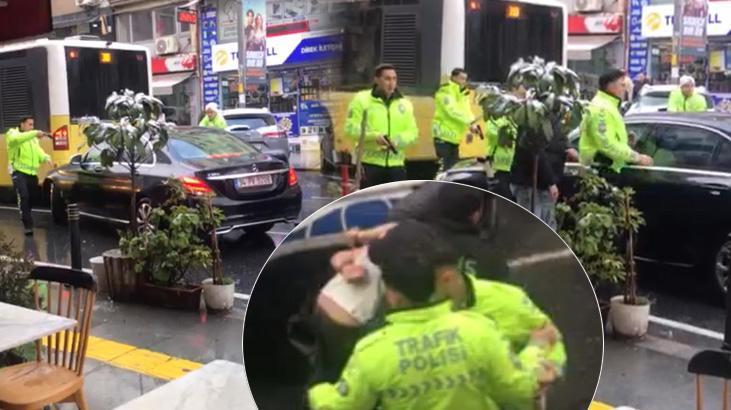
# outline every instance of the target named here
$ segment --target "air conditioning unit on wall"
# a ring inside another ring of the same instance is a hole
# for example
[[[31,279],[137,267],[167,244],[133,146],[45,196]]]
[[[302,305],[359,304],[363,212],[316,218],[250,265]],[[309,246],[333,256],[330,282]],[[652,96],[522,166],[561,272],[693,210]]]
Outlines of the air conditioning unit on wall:
[[[179,45],[176,36],[167,36],[159,38],[155,41],[155,48],[157,55],[161,55],[174,54],[179,51]]]
[[[577,12],[598,12],[603,10],[603,0],[574,0],[574,5]]]
[[[75,0],[75,4],[77,7],[86,8],[91,8],[100,6],[101,0]]]

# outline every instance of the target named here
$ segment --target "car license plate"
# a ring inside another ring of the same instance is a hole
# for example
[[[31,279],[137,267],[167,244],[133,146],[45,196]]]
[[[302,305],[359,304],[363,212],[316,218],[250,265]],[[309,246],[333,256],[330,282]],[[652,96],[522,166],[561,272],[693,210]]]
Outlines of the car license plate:
[[[236,180],[236,189],[256,187],[271,185],[273,182],[272,175],[256,175],[252,176],[244,177]]]

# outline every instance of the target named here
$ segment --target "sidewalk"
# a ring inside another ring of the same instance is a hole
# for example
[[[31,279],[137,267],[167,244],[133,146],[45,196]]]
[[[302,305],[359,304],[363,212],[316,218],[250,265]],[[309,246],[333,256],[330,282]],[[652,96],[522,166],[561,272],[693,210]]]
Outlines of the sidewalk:
[[[649,333],[644,340],[634,342],[614,340],[611,336],[605,338],[605,353],[601,378],[596,396],[596,400],[618,406],[627,406],[640,410],[695,409],[695,376],[687,372],[688,361],[696,353],[705,349],[719,349],[721,341],[651,324]],[[703,377],[704,405],[710,409],[721,409],[723,383],[721,379]]]
[[[121,304],[104,299],[96,302],[85,368],[85,393],[90,409],[112,409],[136,398],[213,360],[221,359],[240,364],[243,360],[241,341],[245,304],[238,300],[234,309],[226,314],[214,315],[163,309],[133,304]],[[59,406],[64,409],[76,409],[73,404]]]

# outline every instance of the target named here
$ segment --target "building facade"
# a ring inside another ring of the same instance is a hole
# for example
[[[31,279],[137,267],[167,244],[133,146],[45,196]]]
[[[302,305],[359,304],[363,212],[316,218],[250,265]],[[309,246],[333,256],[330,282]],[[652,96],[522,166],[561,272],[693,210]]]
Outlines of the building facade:
[[[144,45],[150,50],[152,59],[153,95],[165,103],[167,120],[184,125],[196,123],[201,110],[201,102],[200,77],[198,73],[198,10],[196,6],[186,6],[186,2],[168,0],[164,1],[112,0],[110,4],[113,10],[116,41]]]
[[[56,38],[62,38],[81,35],[90,35],[97,36],[104,40],[113,41],[115,40],[112,15],[112,10],[108,3],[100,1],[93,1],[89,2],[90,6],[82,8],[76,5],[76,0],[53,0],[51,3],[52,7],[53,25],[53,31],[51,35]]]

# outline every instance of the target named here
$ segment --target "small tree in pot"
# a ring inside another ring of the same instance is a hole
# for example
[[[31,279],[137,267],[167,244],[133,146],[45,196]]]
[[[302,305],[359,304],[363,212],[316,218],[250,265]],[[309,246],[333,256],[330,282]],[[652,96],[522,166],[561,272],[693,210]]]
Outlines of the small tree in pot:
[[[579,85],[579,78],[573,71],[554,62],[547,63],[541,58],[535,57],[530,61],[519,60],[512,65],[506,83],[507,88],[513,89],[522,85],[526,90],[526,97],[521,99],[496,86],[484,86],[477,89],[478,100],[481,104],[486,122],[487,121],[507,116],[517,127],[517,144],[534,154],[533,173],[533,189],[531,197],[531,208],[534,208],[537,191],[539,154],[546,149],[558,131],[563,135],[567,135],[572,130],[579,126],[587,101],[580,100]]]
[[[162,102],[155,98],[128,90],[124,90],[121,94],[113,93],[107,100],[105,108],[109,121],[103,121],[96,117],[86,117],[82,119],[83,133],[87,138],[87,146],[98,146],[102,147],[100,155],[102,167],[113,167],[115,161],[130,172],[131,190],[129,225],[132,232],[138,232],[138,226],[139,222],[145,223],[137,213],[137,182],[139,168],[153,153],[166,145],[168,138],[168,131],[171,125],[161,120]],[[141,229],[148,228],[146,223]]]
[[[110,168],[116,163],[128,170],[130,175],[129,231],[134,235],[150,227],[149,223],[151,204],[138,204],[137,194],[138,188],[138,169],[157,150],[166,145],[170,125],[161,119],[162,103],[155,98],[128,90],[124,90],[119,94],[115,92],[107,99],[105,107],[108,119],[102,120],[96,117],[86,117],[81,120],[82,130],[87,139],[87,146],[97,146],[101,148],[100,159],[102,167]],[[112,299],[119,301],[129,301],[133,299],[137,289],[138,279],[133,272],[130,259],[119,250],[115,249],[103,253],[108,292]]]
[[[210,232],[211,256],[211,278],[206,279],[202,282],[205,302],[208,308],[215,311],[222,311],[231,309],[233,307],[235,292],[235,282],[230,278],[224,277],[216,230],[219,226],[223,216],[221,211],[213,206],[212,201],[212,193],[202,197],[202,206],[204,210],[209,216],[207,220],[208,224],[203,227]]]
[[[610,298],[614,317],[615,330],[622,334],[641,336],[646,330],[646,325],[631,325],[628,331],[616,319],[617,315],[627,316],[624,312],[616,313],[624,306],[634,307],[649,314],[649,305],[645,298],[638,297],[637,291],[633,249],[636,235],[644,221],[640,212],[632,204],[633,191],[629,188],[620,189],[611,185],[603,178],[590,171],[581,177],[579,184],[579,192],[567,201],[557,206],[558,232],[578,257],[590,278],[597,293],[604,320],[610,306]],[[610,297],[615,293],[616,285],[624,281],[624,296]],[[622,302],[622,307],[617,308],[618,302]]]

